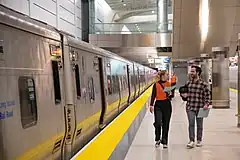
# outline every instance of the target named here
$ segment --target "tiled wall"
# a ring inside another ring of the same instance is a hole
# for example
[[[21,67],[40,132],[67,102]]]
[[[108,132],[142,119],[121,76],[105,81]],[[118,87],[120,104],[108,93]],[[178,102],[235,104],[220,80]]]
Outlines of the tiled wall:
[[[8,7],[17,11],[25,14],[33,18],[44,22],[48,24],[75,36],[76,38],[81,39],[81,22],[81,0],[0,0],[0,4],[2,4]]]

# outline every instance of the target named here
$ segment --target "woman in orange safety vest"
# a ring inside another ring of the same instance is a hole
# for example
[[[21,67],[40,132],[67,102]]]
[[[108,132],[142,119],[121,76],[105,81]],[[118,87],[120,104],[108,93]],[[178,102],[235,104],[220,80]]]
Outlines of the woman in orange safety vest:
[[[171,84],[172,86],[176,86],[177,81],[177,77],[174,72],[171,77]],[[176,96],[175,95],[175,88],[173,88],[172,91],[172,97]]]
[[[154,110],[154,115],[155,123],[154,121],[155,133],[155,143],[156,141],[155,147],[159,147],[161,143],[163,144],[163,148],[167,148],[168,140],[169,125],[171,117],[172,111],[171,98],[172,98],[171,94],[171,90],[168,90],[171,88],[171,84],[169,81],[168,71],[160,71],[158,74],[158,79],[159,79],[153,86],[152,94],[151,99],[150,106],[150,110],[151,114]],[[161,128],[162,130],[162,139],[160,139],[161,135]],[[155,100],[155,105],[154,103]]]

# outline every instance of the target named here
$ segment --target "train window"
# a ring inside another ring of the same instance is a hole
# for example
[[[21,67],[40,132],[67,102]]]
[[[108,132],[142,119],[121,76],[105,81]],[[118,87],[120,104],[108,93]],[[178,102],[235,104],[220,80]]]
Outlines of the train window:
[[[121,75],[119,78],[119,86],[120,90],[124,90],[123,77]]]
[[[56,61],[52,61],[52,68],[53,78],[54,88],[55,100],[55,104],[59,104],[61,101],[61,95],[60,82],[59,73],[58,62]]]
[[[107,78],[108,92],[109,95],[113,94],[112,93],[112,85],[111,76],[109,75],[108,74]]]
[[[79,68],[79,67],[77,64],[75,67],[75,76],[76,86],[77,98],[80,99],[81,95],[80,81]]]
[[[124,85],[124,89],[128,88],[127,87],[127,78],[124,74],[123,79]]]
[[[120,89],[120,85],[121,81],[120,83],[120,78],[117,74],[116,79],[116,84],[115,82],[116,89],[116,93],[119,93]]]
[[[133,87],[135,84],[135,75],[131,75],[131,83]]]
[[[37,106],[36,99],[35,86],[34,79],[30,77],[19,77],[18,82],[19,91],[20,105],[21,119],[22,127],[25,129],[30,127],[36,125],[37,121]]]
[[[83,55],[82,57],[82,66],[83,74],[85,74],[85,59]]]
[[[118,87],[120,87],[119,84],[119,77],[115,75],[112,76],[113,83],[112,87],[113,93],[118,93],[120,88]]]
[[[123,86],[124,91],[126,88],[126,82],[125,84],[126,80],[125,82],[125,76],[122,76]]]
[[[94,86],[93,77],[89,77],[88,80],[88,85],[89,95],[90,103],[93,103],[95,100],[95,93],[94,89],[95,91]]]
[[[113,94],[116,93],[116,79],[114,75],[112,77],[112,83],[113,81],[112,86],[112,92]]]

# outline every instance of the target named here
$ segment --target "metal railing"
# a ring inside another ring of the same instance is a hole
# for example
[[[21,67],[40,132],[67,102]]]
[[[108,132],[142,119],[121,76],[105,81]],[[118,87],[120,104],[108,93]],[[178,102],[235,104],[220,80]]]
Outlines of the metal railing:
[[[161,24],[154,22],[150,22],[146,23],[97,23],[93,24],[93,29],[91,32],[91,34],[135,34],[152,33],[167,33],[172,32],[172,23],[162,24]],[[123,30],[123,28],[128,28],[125,30]]]

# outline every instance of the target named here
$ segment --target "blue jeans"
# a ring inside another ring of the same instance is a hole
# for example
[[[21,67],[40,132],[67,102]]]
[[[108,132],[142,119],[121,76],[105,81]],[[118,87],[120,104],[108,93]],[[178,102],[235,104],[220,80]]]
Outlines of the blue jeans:
[[[189,125],[188,129],[189,133],[189,137],[190,141],[195,141],[195,120],[196,118],[197,126],[197,141],[202,141],[203,125],[203,118],[197,118],[198,112],[199,111],[193,111],[189,110],[188,109],[187,114]]]

